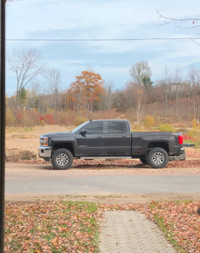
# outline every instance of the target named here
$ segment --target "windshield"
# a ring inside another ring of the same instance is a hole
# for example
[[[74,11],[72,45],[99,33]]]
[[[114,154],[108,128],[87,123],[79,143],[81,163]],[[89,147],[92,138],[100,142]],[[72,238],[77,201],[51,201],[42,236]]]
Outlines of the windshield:
[[[71,131],[72,133],[76,133],[77,132],[83,127],[88,124],[89,121],[86,122],[80,125]]]

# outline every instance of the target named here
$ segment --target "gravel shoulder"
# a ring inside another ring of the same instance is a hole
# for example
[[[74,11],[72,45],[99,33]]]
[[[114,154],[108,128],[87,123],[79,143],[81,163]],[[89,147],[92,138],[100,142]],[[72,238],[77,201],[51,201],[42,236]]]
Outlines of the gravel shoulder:
[[[13,174],[17,173],[17,171],[24,171],[24,173],[32,171],[33,173],[37,173],[39,171],[40,175],[47,174],[47,170],[50,175],[53,174],[66,175],[70,176],[77,175],[118,175],[122,174],[125,175],[184,175],[200,175],[200,166],[192,168],[186,167],[188,168],[180,167],[170,167],[159,169],[154,169],[142,164],[135,160],[133,164],[126,164],[128,165],[123,164],[123,159],[121,162],[119,159],[118,163],[114,162],[109,163],[96,161],[92,162],[87,161],[77,160],[71,169],[59,171],[53,170],[51,163],[39,164],[34,164],[33,162],[29,163],[12,163],[10,162],[6,163],[6,171],[12,171]],[[127,159],[126,162],[131,161]]]
[[[149,203],[153,201],[157,202],[172,201],[200,201],[200,194],[195,193],[191,194],[164,194],[160,193],[160,194],[128,194],[96,195],[50,195],[44,194],[46,195],[22,194],[6,194],[6,196],[5,200],[8,202],[25,202],[58,201],[84,201],[102,204],[114,205],[121,204],[138,204]]]

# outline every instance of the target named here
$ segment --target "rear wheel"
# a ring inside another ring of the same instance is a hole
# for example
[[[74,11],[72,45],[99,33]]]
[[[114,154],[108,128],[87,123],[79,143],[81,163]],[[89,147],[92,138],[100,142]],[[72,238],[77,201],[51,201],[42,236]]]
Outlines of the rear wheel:
[[[72,153],[69,150],[62,148],[55,150],[53,153],[51,161],[54,168],[54,169],[59,170],[65,170],[71,167],[71,166],[73,162],[73,157]]]
[[[154,148],[148,153],[147,160],[148,164],[153,168],[162,168],[166,166],[168,162],[169,158],[168,154],[165,149],[159,148]]]

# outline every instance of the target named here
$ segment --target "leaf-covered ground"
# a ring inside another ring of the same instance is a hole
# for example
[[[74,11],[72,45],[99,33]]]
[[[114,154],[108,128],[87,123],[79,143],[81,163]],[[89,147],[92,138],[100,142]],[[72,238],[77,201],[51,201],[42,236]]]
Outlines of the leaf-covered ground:
[[[156,222],[167,237],[176,247],[181,252],[181,248],[188,252],[196,252],[194,253],[200,252],[200,215],[196,212],[200,206],[200,202],[193,202],[189,203],[179,202],[180,203],[174,202],[166,202],[162,203],[155,203],[149,206],[151,210],[147,216],[149,217],[153,215],[153,220]]]
[[[184,202],[182,201],[178,202],[170,201],[165,202],[153,202],[149,204],[140,205],[134,206],[136,205],[127,205],[123,206],[126,210],[130,210],[135,209],[145,214],[149,219],[154,221],[160,228],[163,232],[167,238],[177,251],[182,253],[187,252],[200,253],[200,215],[196,212],[200,207],[200,202],[196,201],[190,202]],[[120,210],[122,207],[119,206]]]
[[[13,253],[22,252],[33,252],[38,253],[45,252],[52,252],[56,253],[61,252],[68,252],[72,253],[79,252],[97,252],[97,233],[98,229],[97,222],[98,218],[97,211],[97,206],[91,203],[79,202],[44,202],[42,203],[10,203],[6,205],[5,226],[5,252]]]
[[[5,252],[13,253],[16,252],[55,252],[53,253],[62,252],[98,252],[98,239],[99,227],[98,222],[105,210],[134,210],[142,212],[150,219],[157,223],[168,239],[175,247],[180,252],[200,252],[200,217],[197,213],[197,210],[200,206],[200,202],[164,202],[160,203],[154,202],[148,204],[109,205],[96,205],[92,203],[82,202],[52,202],[12,203],[10,202],[6,204],[5,221]]]

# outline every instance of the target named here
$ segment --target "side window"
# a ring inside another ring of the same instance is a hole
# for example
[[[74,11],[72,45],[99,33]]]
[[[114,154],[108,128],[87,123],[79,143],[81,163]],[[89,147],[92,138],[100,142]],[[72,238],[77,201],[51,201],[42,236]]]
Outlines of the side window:
[[[103,134],[103,122],[102,122],[95,121],[91,122],[85,127],[84,128],[87,132],[87,134]]]
[[[118,122],[107,122],[107,133],[110,134],[119,134],[126,133],[127,131],[126,127],[126,123],[124,122],[120,122],[120,121]]]

